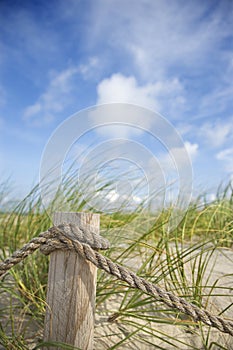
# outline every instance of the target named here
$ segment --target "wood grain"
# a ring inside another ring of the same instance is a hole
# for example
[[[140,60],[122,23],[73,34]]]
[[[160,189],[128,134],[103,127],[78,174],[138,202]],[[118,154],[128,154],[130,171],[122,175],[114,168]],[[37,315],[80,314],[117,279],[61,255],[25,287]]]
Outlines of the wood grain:
[[[97,271],[96,267],[79,256],[74,252],[54,251],[50,256],[47,297],[47,306],[45,320],[44,341],[55,341],[64,342],[77,347],[83,350],[93,350],[94,327],[96,286],[96,279]],[[95,233],[99,234],[99,215],[88,213],[71,213],[59,212],[54,214],[54,225],[65,223],[83,224],[83,226],[90,225],[92,229]]]

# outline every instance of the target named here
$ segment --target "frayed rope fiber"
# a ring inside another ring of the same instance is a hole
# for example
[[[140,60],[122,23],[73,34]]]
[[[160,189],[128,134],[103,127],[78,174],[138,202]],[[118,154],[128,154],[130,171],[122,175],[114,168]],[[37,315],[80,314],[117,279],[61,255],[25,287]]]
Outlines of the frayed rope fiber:
[[[227,333],[233,336],[233,322],[225,320],[219,316],[215,316],[206,310],[200,308],[195,305],[188,302],[183,298],[177,296],[157,286],[138,276],[128,269],[114,262],[97,251],[99,249],[109,249],[109,242],[101,236],[94,233],[90,230],[73,224],[61,224],[51,228],[46,231],[41,233],[38,237],[34,238],[20,249],[13,253],[11,257],[0,263],[0,277],[4,275],[7,271],[38,249],[44,254],[48,255],[58,249],[65,251],[70,250],[74,251],[85,259],[89,261],[99,268],[125,282],[130,286],[151,295],[157,300],[161,301],[168,306],[190,316],[195,322],[200,321],[209,326],[216,328],[222,332]]]

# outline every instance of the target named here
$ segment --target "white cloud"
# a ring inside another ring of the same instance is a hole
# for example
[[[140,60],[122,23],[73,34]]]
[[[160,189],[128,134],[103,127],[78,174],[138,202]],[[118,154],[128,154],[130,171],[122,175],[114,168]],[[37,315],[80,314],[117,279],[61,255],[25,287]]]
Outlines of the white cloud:
[[[97,103],[101,104],[104,103],[115,102],[130,103],[142,106],[154,110],[162,110],[162,103],[165,98],[177,98],[182,99],[182,96],[178,96],[182,91],[182,86],[178,79],[176,78],[169,80],[163,81],[159,81],[155,83],[148,83],[143,85],[139,85],[135,77],[136,76],[125,76],[119,73],[115,73],[109,78],[104,79],[98,84],[97,88],[97,92],[98,96]]]
[[[189,112],[188,117],[197,118],[209,117],[214,115],[222,117],[228,108],[232,108],[232,50],[230,46],[230,41],[232,37],[232,30],[233,14],[231,2],[219,2],[216,6],[211,8],[209,2],[182,2],[182,7],[178,1],[139,1],[133,4],[124,0],[112,1],[108,3],[100,0],[91,6],[90,13],[90,20],[92,24],[92,30],[88,37],[88,45],[93,50],[97,50],[101,47],[100,55],[106,62],[106,66],[112,70],[116,65],[116,56],[118,71],[127,71],[148,84],[158,81],[165,81],[178,76],[185,87],[181,97],[173,95],[172,99],[166,100],[168,95],[164,94],[163,108],[161,111],[161,97],[154,102],[155,108],[166,115],[170,119],[182,119],[187,116],[184,112]],[[114,58],[108,61],[108,57]]]
[[[155,112],[161,112],[169,106],[170,110],[176,108],[176,104],[181,104],[185,101],[182,96],[183,88],[181,84],[177,78],[161,81],[154,83],[139,84],[135,77],[136,76],[126,76],[120,73],[116,73],[100,82],[97,87],[97,104],[116,103],[120,103],[131,104],[144,107]],[[115,136],[128,137],[131,132],[127,126],[116,126],[105,128],[104,133]],[[133,115],[128,114],[125,122],[137,124],[143,117],[140,111],[137,115],[135,107]],[[118,112],[110,111],[108,119],[109,122],[117,122],[119,118]],[[97,110],[97,113],[92,113],[91,118],[100,122],[106,120],[105,116],[100,116]],[[145,128],[149,129],[153,121],[145,118],[143,121]],[[140,132],[140,131],[135,129],[132,133],[136,134]]]
[[[167,69],[176,65],[182,66],[184,69],[191,66],[195,67],[199,66],[207,58],[209,62],[209,56],[213,51],[215,53],[221,39],[231,34],[231,24],[232,16],[221,3],[211,16],[205,15],[209,9],[209,3],[202,2],[202,3],[183,2],[181,7],[179,0],[171,2],[167,0],[161,2],[155,1],[151,2],[143,1],[132,2],[128,2],[121,0],[108,2],[98,1],[91,7],[90,14],[90,20],[93,24],[92,31],[90,37],[90,45],[94,46],[102,43],[102,39],[106,42],[111,42],[111,47],[121,50],[128,53],[135,64],[140,74],[150,79],[153,77],[158,78],[167,73]],[[212,59],[217,59],[215,55]]]
[[[189,141],[185,141],[187,142],[184,142],[184,145],[191,159],[194,160],[194,159],[197,155],[199,146],[197,143],[190,143]]]
[[[132,196],[133,201],[136,203],[141,203],[143,199],[144,198],[142,198],[138,196],[134,196],[136,195]]]
[[[232,104],[233,87],[232,82],[233,72],[231,59],[224,57],[224,62],[216,64],[216,70],[221,72],[220,77],[217,73],[213,72],[212,85],[210,88],[208,85],[208,91],[201,96],[198,102],[198,118],[209,117],[219,117],[223,119],[225,115],[229,115],[229,111],[232,111],[233,103]],[[231,51],[231,56],[233,55],[233,51]]]
[[[70,67],[60,72],[55,74],[53,73],[48,86],[45,92],[41,94],[36,102],[25,109],[23,116],[23,120],[33,126],[41,126],[46,125],[50,123],[54,120],[55,115],[63,111],[67,105],[72,100],[75,89],[75,79],[81,75],[84,79],[88,79],[97,65],[98,61],[95,57],[91,57],[85,66],[84,64],[74,67]]]
[[[131,205],[133,200],[134,204],[138,204],[142,202],[143,201],[143,197],[140,197],[131,193],[126,193],[128,194],[123,195],[115,190],[112,190],[108,192],[105,197],[110,203],[114,203],[119,205],[118,206],[122,205],[125,201],[130,202],[131,202]]]
[[[215,147],[219,147],[225,144],[228,140],[230,136],[233,136],[233,121],[232,119],[228,121],[227,122],[223,120],[217,120],[217,121],[213,123],[209,122],[204,124],[201,128],[199,132],[199,134],[207,145]]]
[[[172,174],[180,170],[182,171],[187,168],[188,169],[190,168],[191,164],[191,163],[196,157],[198,153],[198,149],[199,147],[197,143],[192,143],[188,141],[185,141],[183,147],[175,147],[170,149],[169,152],[165,154],[161,154],[159,157],[159,162],[167,175]]]
[[[134,76],[127,77],[119,73],[118,74],[114,74],[109,78],[103,80],[98,84],[97,91],[98,97],[97,102],[98,104],[114,102],[130,103],[143,106],[149,108],[154,109],[158,108],[158,102],[155,97],[155,86],[151,84],[148,84],[144,86],[139,86]]]
[[[217,198],[216,194],[215,193],[211,193],[207,195],[207,202],[212,202],[216,200]]]
[[[227,148],[221,151],[216,154],[216,158],[224,163],[224,167],[227,172],[229,173],[233,173],[233,147],[231,148]]]
[[[34,115],[40,112],[41,112],[42,106],[42,104],[38,102],[28,107],[27,108],[25,112],[25,119],[29,118]]]
[[[106,199],[110,201],[111,203],[117,201],[119,199],[119,195],[116,190],[113,190],[109,191],[106,195]]]
[[[65,70],[54,76],[51,80],[47,89],[38,99],[34,104],[27,107],[24,112],[23,120],[34,126],[42,126],[50,123],[54,119],[54,115],[60,112],[64,109],[67,102],[67,98],[73,87],[72,84],[72,79],[74,75],[78,73],[78,68],[73,67]]]
[[[95,57],[90,57],[88,63],[86,64],[81,64],[79,67],[80,73],[85,80],[91,78],[93,74],[94,71],[98,70],[98,68],[100,65],[100,63],[97,57],[93,56]]]
[[[194,130],[194,129],[193,125],[189,124],[188,124],[185,122],[180,122],[182,123],[178,123],[177,127],[177,131],[183,136],[184,136],[188,134]]]

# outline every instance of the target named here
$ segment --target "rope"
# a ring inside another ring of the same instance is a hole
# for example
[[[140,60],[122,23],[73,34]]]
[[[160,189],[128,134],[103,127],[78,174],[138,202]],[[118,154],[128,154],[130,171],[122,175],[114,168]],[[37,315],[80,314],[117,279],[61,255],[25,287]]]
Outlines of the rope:
[[[153,296],[157,300],[161,301],[170,307],[176,309],[185,314],[189,315],[195,322],[200,321],[209,326],[216,328],[222,332],[227,333],[233,336],[233,322],[225,320],[219,316],[215,316],[206,310],[200,308],[195,305],[188,302],[184,299],[164,290],[140,277],[128,269],[114,262],[94,249],[107,249],[109,246],[109,242],[102,237],[93,233],[85,228],[84,229],[72,224],[62,224],[52,227],[47,231],[42,233],[37,237],[33,239],[10,257],[0,264],[0,277],[6,273],[9,269],[20,262],[39,248],[43,254],[48,255],[52,252],[58,249],[67,250],[73,250],[85,259],[89,261],[99,268],[125,282],[130,286],[138,289]]]

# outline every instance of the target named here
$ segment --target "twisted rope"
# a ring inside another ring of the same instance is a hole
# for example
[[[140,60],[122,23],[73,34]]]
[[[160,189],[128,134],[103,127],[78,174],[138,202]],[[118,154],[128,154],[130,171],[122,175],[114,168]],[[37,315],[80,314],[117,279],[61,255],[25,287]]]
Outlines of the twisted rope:
[[[161,301],[170,307],[176,309],[185,314],[189,315],[195,322],[200,321],[209,326],[216,328],[222,332],[227,333],[233,336],[233,322],[225,320],[219,316],[215,316],[206,310],[200,308],[188,302],[184,299],[164,290],[148,281],[138,276],[128,269],[114,262],[94,249],[107,249],[109,245],[108,241],[86,229],[84,229],[72,224],[62,224],[51,228],[47,232],[42,232],[38,237],[34,238],[27,244],[17,251],[9,258],[0,264],[0,277],[13,266],[20,262],[39,248],[43,254],[47,255],[57,249],[68,250],[73,250],[85,259],[91,262],[97,267],[125,282],[130,286],[138,289],[153,296],[157,300]]]

